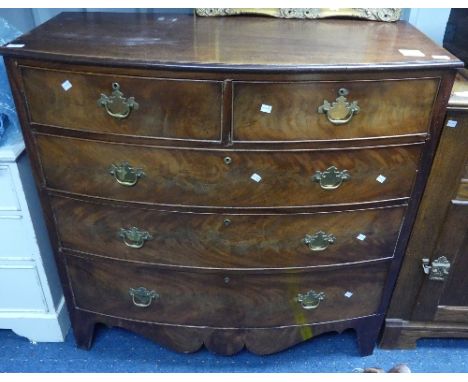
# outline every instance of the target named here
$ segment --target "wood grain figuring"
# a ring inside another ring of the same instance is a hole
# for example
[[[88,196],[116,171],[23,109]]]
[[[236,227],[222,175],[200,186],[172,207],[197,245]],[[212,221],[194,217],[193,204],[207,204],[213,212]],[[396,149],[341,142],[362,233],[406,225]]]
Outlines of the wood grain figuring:
[[[139,266],[124,262],[93,260],[83,257],[67,256],[67,267],[77,308],[117,317],[142,320],[148,322],[226,328],[255,328],[297,325],[355,318],[376,313],[382,292],[388,264],[384,263],[371,266],[353,268],[353,277],[345,277],[348,271],[318,272],[314,273],[238,275],[220,272],[201,274],[186,272],[174,272],[146,266]],[[133,305],[128,289],[142,286],[157,293],[161,296],[147,308],[141,308]],[[305,293],[311,289],[324,292],[326,297],[316,309],[306,310],[295,299],[298,293]],[[350,298],[343,295],[348,291],[354,293]]]
[[[31,121],[36,123],[57,126],[79,130],[124,135],[182,139],[209,140],[219,141],[221,137],[222,91],[222,83],[215,81],[201,81],[136,77],[46,70],[34,68],[23,68],[22,72]],[[117,119],[107,114],[105,108],[96,104],[102,94],[112,95],[112,82],[117,82],[124,97],[135,97],[135,101],[139,104],[138,110],[133,110],[126,119]],[[61,85],[67,80],[73,86],[66,92]]]
[[[428,131],[432,108],[439,83],[438,79],[416,79],[414,80],[392,80],[341,82],[267,83],[234,82],[233,127],[233,140],[238,141],[281,141],[346,139],[424,133]],[[335,101],[341,88],[346,88],[350,92],[346,97],[348,102],[357,101],[361,111],[354,115],[349,123],[337,126],[332,124],[324,114],[319,114],[317,110],[327,99],[330,103]],[[263,103],[272,107],[271,113],[261,112],[260,108]]]
[[[464,308],[468,310],[468,279],[465,272],[468,268],[468,203],[464,204],[451,204],[446,220],[446,223],[439,239],[437,247],[434,253],[434,257],[446,256],[453,265],[450,271],[450,277],[444,284],[443,293],[437,305],[466,307]]]
[[[25,44],[24,48],[1,48],[0,53],[12,56],[84,63],[181,69],[255,71],[331,71],[335,70],[352,71],[375,69],[450,68],[464,67],[462,62],[406,22],[386,23],[349,20],[321,20],[315,23],[308,20],[281,20],[265,17],[218,17],[210,19],[178,14],[174,15],[74,12],[62,14],[37,28],[34,32],[13,40],[15,44]],[[405,57],[398,51],[402,48],[422,50],[424,57]],[[447,55],[450,60],[436,60],[431,55]],[[337,36],[347,36],[345,41]]]
[[[406,207],[314,214],[274,214],[259,215],[206,213],[202,214],[169,212],[91,203],[68,198],[52,197],[51,200],[61,241],[64,247],[119,259],[149,263],[190,267],[235,268],[296,268],[349,263],[392,257]],[[141,249],[128,248],[118,234],[121,228],[128,228],[133,226],[146,230],[153,236]],[[322,252],[311,251],[303,240],[306,234],[314,234],[320,230],[334,235],[337,241]],[[359,234],[367,235],[363,241],[356,238]],[[229,219],[229,226],[224,222]]]
[[[81,194],[121,200],[170,205],[237,207],[263,207],[300,206],[365,202],[409,197],[412,189],[422,145],[331,151],[299,151],[295,152],[265,151],[193,150],[156,148],[105,143],[37,134],[36,139],[43,166],[47,187]],[[120,186],[109,173],[110,164],[128,161],[133,167],[142,167],[147,174],[133,187]],[[323,171],[333,165],[349,171],[352,178],[335,190],[324,190],[311,178],[317,170]],[[251,179],[252,174],[259,174],[262,179],[258,182]],[[224,163],[224,156],[230,156],[233,162],[228,165]],[[381,174],[387,178],[382,184],[375,179]]]

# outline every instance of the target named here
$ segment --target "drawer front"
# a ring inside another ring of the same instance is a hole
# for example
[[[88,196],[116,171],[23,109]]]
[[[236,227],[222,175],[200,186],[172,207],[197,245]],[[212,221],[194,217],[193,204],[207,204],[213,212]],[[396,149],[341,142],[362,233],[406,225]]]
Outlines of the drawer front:
[[[423,133],[428,131],[432,109],[440,79],[415,79],[413,80],[393,80],[337,82],[271,83],[257,83],[235,82],[234,89],[233,118],[233,138],[237,141],[284,141],[325,140],[365,138]],[[325,100],[329,102],[332,111],[319,113],[318,108],[323,105]],[[343,102],[338,102],[340,89],[346,89]],[[352,113],[351,104],[355,100],[360,111]],[[338,103],[333,108],[333,101]]]
[[[33,262],[0,262],[0,312],[47,312],[47,308],[38,273],[36,267]]]
[[[33,255],[32,247],[30,241],[34,241],[33,235],[28,228],[28,223],[22,215],[2,215],[0,210],[0,260],[5,259],[31,259]]]
[[[93,132],[165,138],[203,140],[220,140],[221,128],[222,83],[217,81],[175,80],[85,73],[77,73],[27,68],[23,69],[24,83],[31,121],[37,123]],[[113,115],[124,115],[129,111],[129,115],[124,118],[109,115],[105,106],[97,104],[102,94],[111,97],[113,93],[112,83],[117,83],[124,98],[133,97],[138,106],[127,107],[111,99],[106,106]]]
[[[0,165],[0,215],[2,210],[5,211],[20,211],[21,207],[18,199],[17,192],[15,186],[12,172],[10,166],[6,165]]]
[[[400,207],[329,213],[273,215],[252,215],[180,213],[141,209],[91,203],[60,197],[51,198],[60,238],[64,247],[114,258],[162,264],[202,267],[229,268],[268,268],[301,267],[357,262],[392,257],[406,207]],[[139,228],[132,232],[131,227]],[[327,235],[316,234],[321,231]]]
[[[409,197],[418,166],[421,145],[349,150],[283,152],[279,151],[228,151],[156,148],[107,143],[43,135],[36,135],[47,185],[52,188],[83,194],[121,200],[173,205],[253,207],[300,206],[364,202]],[[338,172],[347,170],[351,178],[342,182],[336,189],[324,189],[333,175],[333,171],[319,181],[314,176],[317,171],[325,171],[332,166],[336,166]],[[126,161],[135,169],[141,169],[144,173],[140,179],[137,171],[122,170],[128,177],[120,176],[120,181],[130,180],[137,183],[132,187],[124,186],[115,179],[119,170],[110,168],[112,164],[121,165]],[[225,164],[226,156],[230,157],[230,164]]]
[[[387,263],[364,267],[344,268],[340,270],[286,274],[237,274],[176,272],[122,262],[93,260],[67,255],[67,265],[76,307],[113,316],[154,322],[187,325],[246,328],[294,325],[360,317],[376,313],[381,297],[387,270]],[[301,299],[300,294],[304,295],[311,290],[324,294],[320,302],[311,293],[308,300]],[[130,289],[145,288],[145,293],[136,293],[135,302],[148,307],[136,306],[130,295]],[[151,292],[158,294],[152,299]],[[310,309],[304,309],[302,304],[306,305]],[[318,307],[311,309],[318,302]]]

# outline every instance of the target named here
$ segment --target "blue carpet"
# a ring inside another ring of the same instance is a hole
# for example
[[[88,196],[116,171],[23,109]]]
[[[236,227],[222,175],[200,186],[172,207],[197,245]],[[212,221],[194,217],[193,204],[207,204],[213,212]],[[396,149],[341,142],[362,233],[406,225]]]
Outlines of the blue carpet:
[[[456,339],[423,339],[418,341],[418,348],[414,350],[386,350],[376,349],[371,357],[359,357],[354,332],[350,331],[342,334],[326,334],[277,354],[266,356],[257,356],[245,351],[230,357],[214,355],[205,349],[190,355],[180,354],[163,348],[151,341],[121,329],[109,329],[98,326],[93,346],[90,351],[80,350],[75,347],[73,335],[70,333],[64,343],[44,343],[34,344],[8,330],[0,330],[0,372],[7,372],[351,372],[355,369],[376,366],[388,369],[399,363],[407,363],[413,372],[468,372],[468,340]]]

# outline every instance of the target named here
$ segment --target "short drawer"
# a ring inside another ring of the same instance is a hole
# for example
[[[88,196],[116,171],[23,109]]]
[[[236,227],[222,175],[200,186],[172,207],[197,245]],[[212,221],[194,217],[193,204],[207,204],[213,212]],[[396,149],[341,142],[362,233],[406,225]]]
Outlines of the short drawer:
[[[119,259],[169,265],[177,265],[195,267],[234,268],[280,268],[303,267],[360,262],[392,257],[406,207],[398,207],[327,213],[283,214],[229,214],[168,212],[99,204],[54,196],[51,200],[62,246],[86,252]]]
[[[47,186],[51,188],[75,193],[114,199],[164,205],[251,207],[307,206],[375,201],[409,197],[417,170],[422,145],[315,151],[252,151],[202,150],[139,146],[107,143],[71,138],[37,135],[37,142],[40,153]]]
[[[23,68],[23,79],[31,122],[93,132],[172,139],[207,140],[219,141],[221,134],[222,83],[215,81],[164,79],[48,70],[29,68]],[[137,106],[129,101],[128,97],[133,97]],[[123,100],[126,104],[119,101],[119,97]],[[102,97],[102,94],[110,98]]]
[[[340,82],[335,81],[282,83],[234,82],[233,121],[233,140],[238,141],[294,141],[327,140],[380,137],[426,133],[429,127],[432,109],[440,79],[428,78],[422,79],[388,80],[375,80]],[[324,105],[328,101],[328,112],[326,104],[319,113],[319,108]]]
[[[82,257],[66,256],[67,268],[77,308],[123,318],[170,324],[233,328],[271,327],[342,320],[374,314],[378,309],[388,268],[387,262],[365,267],[346,267],[339,270],[282,274],[229,274],[221,272],[196,273],[162,270],[158,268],[107,260],[92,260]]]

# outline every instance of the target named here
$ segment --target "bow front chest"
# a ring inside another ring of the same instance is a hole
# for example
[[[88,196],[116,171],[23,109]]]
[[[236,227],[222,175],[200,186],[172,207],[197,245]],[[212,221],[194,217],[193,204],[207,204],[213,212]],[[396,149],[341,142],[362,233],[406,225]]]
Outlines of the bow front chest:
[[[361,354],[371,354],[385,314],[435,150],[454,75],[461,62],[407,24],[336,20],[283,20],[257,17],[209,18],[175,15],[88,13],[64,13],[2,48],[42,202],[78,345],[89,349],[96,323],[122,327],[141,334],[177,351],[194,352],[203,345],[220,354],[233,354],[245,347],[257,354],[274,353],[325,332],[354,328]]]

